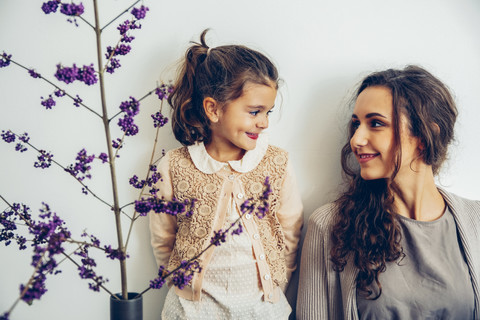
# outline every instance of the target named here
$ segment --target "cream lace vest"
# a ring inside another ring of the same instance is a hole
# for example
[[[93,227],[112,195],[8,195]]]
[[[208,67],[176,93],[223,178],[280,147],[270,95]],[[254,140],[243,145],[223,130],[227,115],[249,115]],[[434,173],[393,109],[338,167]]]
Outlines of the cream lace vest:
[[[183,147],[172,151],[170,157],[170,166],[174,197],[180,201],[187,199],[196,199],[192,217],[187,217],[183,214],[177,216],[177,232],[175,244],[169,261],[168,270],[173,270],[180,265],[181,261],[190,259],[196,256],[206,247],[210,244],[210,239],[213,235],[213,223],[219,217],[215,216],[217,204],[224,181],[225,179],[216,174],[205,174],[196,168],[188,152],[187,147]],[[258,219],[254,214],[254,218],[259,230],[267,261],[273,280],[277,286],[288,281],[286,277],[285,250],[285,241],[281,226],[276,216],[277,211],[280,205],[279,200],[280,190],[282,185],[288,158],[285,151],[277,147],[269,146],[263,159],[255,169],[240,176],[245,193],[245,198],[256,200],[263,193],[265,179],[268,175],[272,192],[269,198],[270,210],[264,218]],[[203,267],[200,256],[199,261]]]

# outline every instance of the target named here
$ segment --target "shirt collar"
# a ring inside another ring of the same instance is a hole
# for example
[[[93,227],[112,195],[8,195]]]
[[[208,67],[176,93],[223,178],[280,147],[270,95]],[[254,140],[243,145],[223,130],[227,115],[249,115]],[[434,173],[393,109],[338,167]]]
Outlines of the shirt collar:
[[[242,159],[233,161],[228,161],[228,164],[237,172],[245,173],[254,169],[260,162],[264,156],[268,147],[268,137],[265,132],[259,135],[255,149],[246,152]],[[191,158],[196,167],[202,172],[208,174],[212,174],[218,171],[224,167],[226,163],[215,160],[207,153],[205,146],[203,142],[198,142],[187,147]]]

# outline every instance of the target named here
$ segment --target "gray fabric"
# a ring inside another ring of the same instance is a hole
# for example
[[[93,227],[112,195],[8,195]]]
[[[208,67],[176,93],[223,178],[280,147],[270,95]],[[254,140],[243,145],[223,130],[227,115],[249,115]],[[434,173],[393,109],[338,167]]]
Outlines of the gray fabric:
[[[330,251],[332,246],[331,233],[334,218],[338,209],[334,203],[330,203],[318,208],[309,219],[307,232],[303,246],[300,268],[300,274],[296,312],[297,319],[321,319],[334,320],[339,319],[358,320],[358,313],[356,299],[356,276],[358,271],[351,258],[347,263],[343,272],[334,272],[330,256]],[[466,199],[438,188],[444,198],[454,217],[461,242],[465,255],[470,274],[475,295],[475,319],[480,319],[480,202]]]
[[[457,229],[452,213],[448,209],[440,219],[428,222],[418,221],[400,216],[398,220],[402,230],[402,239],[401,243],[404,250],[405,256],[399,263],[388,263],[385,272],[380,274],[379,280],[382,287],[382,295],[376,300],[367,299],[362,292],[357,291],[357,304],[360,319],[460,319],[464,320],[473,319],[474,315],[475,299],[469,272],[457,234]],[[378,287],[374,286],[374,290],[378,293]]]

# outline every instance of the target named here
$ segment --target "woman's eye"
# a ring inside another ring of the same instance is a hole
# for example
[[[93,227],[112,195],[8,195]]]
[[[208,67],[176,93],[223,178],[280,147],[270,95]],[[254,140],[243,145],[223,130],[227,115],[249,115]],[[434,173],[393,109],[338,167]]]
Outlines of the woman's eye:
[[[371,127],[376,128],[374,127],[379,127],[384,126],[384,123],[378,120],[372,120],[371,123]]]
[[[257,111],[250,111],[249,113],[254,116],[255,116],[259,113],[258,109]]]
[[[358,121],[352,120],[351,126],[354,130],[358,129],[359,125],[360,127],[360,122]]]
[[[271,114],[273,111],[274,110],[270,110],[267,112],[267,116]]]

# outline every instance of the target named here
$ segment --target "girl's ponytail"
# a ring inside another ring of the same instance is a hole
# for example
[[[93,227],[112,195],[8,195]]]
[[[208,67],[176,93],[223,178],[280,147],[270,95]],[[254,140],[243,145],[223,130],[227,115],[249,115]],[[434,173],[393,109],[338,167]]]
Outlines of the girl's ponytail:
[[[199,64],[203,63],[207,55],[209,49],[205,42],[205,36],[208,29],[202,32],[200,39],[200,44],[196,43],[188,49],[185,55],[185,59],[176,82],[173,90],[168,99],[169,104],[173,107],[172,118],[172,126],[175,137],[179,141],[184,145],[189,145],[193,144],[197,141],[203,141],[204,137],[208,137],[210,133],[205,131],[208,126],[209,121],[203,109],[195,106],[198,95],[195,91],[195,76],[196,70]]]

